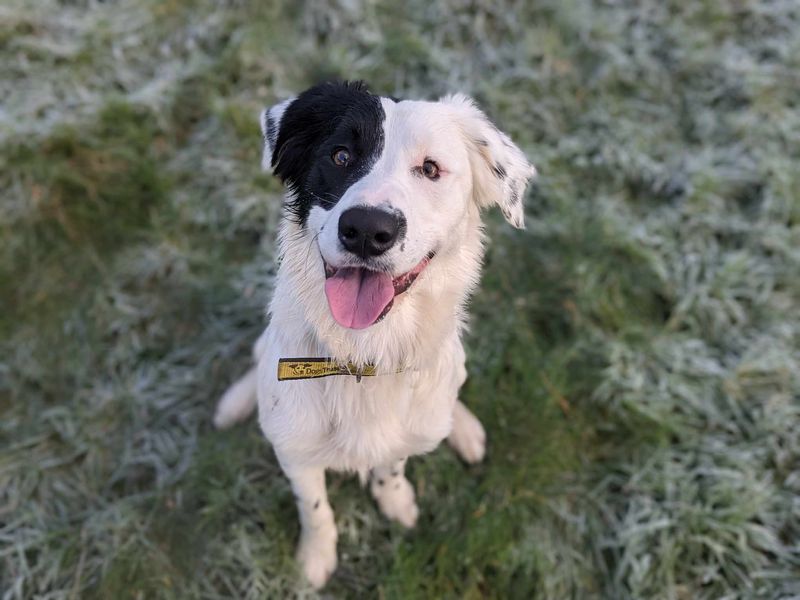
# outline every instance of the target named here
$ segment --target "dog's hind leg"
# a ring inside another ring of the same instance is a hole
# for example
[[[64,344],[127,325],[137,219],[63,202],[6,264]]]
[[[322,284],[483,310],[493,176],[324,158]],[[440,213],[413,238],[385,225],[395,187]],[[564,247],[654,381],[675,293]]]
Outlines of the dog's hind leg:
[[[480,462],[484,458],[486,446],[486,436],[484,428],[478,419],[461,401],[457,400],[454,409],[452,430],[448,438],[448,442],[465,462],[472,464]]]
[[[257,382],[257,368],[254,367],[227,389],[219,402],[213,420],[214,426],[219,429],[224,429],[248,417],[256,406],[257,396],[256,392]]]
[[[404,475],[404,470],[406,459],[402,459],[392,463],[375,467],[372,471],[370,489],[377,502],[382,513],[389,518],[397,521],[409,528],[415,525],[418,514],[418,508],[415,501],[414,489]]]
[[[332,509],[328,501],[325,483],[325,470],[320,467],[308,467],[288,468],[284,467],[284,471],[289,479],[296,499],[301,525],[301,535],[297,552],[297,558],[307,579],[316,588],[323,587],[337,566],[336,548],[337,532]]]

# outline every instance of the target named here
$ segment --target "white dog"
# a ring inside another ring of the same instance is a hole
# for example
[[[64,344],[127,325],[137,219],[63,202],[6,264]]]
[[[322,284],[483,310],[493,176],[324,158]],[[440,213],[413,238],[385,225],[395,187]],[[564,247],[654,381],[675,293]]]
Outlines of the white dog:
[[[497,204],[511,225],[523,227],[523,196],[527,181],[536,173],[524,155],[465,95],[452,95],[435,102],[397,100],[370,94],[361,83],[324,83],[261,113],[264,142],[263,168],[272,169],[288,187],[285,217],[279,234],[280,262],[268,327],[254,347],[257,366],[225,392],[213,422],[223,428],[246,417],[258,402],[260,424],[294,490],[302,528],[297,559],[314,587],[323,586],[336,567],[337,531],[325,487],[325,469],[357,471],[366,479],[383,514],[411,528],[418,514],[413,487],[404,476],[405,458],[433,450],[445,437],[466,462],[479,462],[485,453],[485,433],[479,421],[456,397],[466,377],[465,355],[460,338],[465,326],[465,303],[478,282],[484,243],[480,209]]]

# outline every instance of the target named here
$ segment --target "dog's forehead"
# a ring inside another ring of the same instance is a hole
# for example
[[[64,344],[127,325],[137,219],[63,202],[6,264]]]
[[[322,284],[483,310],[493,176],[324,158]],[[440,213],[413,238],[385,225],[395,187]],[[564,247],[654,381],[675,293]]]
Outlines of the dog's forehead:
[[[446,104],[438,101],[412,100],[393,101],[382,97],[382,105],[386,113],[407,124],[418,122],[422,119],[439,120],[448,120],[450,116],[450,107]]]
[[[461,136],[450,107],[444,103],[432,101],[408,100],[397,102],[383,98],[382,103],[386,117],[385,121],[386,139],[387,143],[399,144],[412,149],[424,148],[446,152],[458,153],[461,148]]]

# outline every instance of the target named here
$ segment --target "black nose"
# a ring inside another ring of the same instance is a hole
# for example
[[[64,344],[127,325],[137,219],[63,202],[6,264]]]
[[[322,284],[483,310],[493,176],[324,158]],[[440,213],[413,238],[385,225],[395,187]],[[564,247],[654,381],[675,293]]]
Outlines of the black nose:
[[[364,207],[353,207],[343,212],[339,218],[338,231],[339,239],[345,249],[363,258],[367,258],[380,255],[393,246],[399,237],[402,226],[402,216],[376,208]]]

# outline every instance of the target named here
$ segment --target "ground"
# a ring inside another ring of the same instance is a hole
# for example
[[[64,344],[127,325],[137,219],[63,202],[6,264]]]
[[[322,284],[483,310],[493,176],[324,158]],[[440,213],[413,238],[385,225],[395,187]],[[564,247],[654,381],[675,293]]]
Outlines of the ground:
[[[254,421],[220,434],[210,427],[215,399],[248,366],[250,346],[261,329],[275,271],[274,236],[282,202],[279,183],[259,170],[258,110],[326,77],[364,78],[376,92],[428,99],[452,91],[467,91],[522,146],[542,175],[526,196],[527,231],[512,231],[496,213],[487,216],[492,242],[480,291],[473,300],[464,401],[483,420],[489,435],[487,461],[467,467],[445,446],[408,464],[421,510],[414,531],[387,523],[354,477],[328,476],[339,532],[340,567],[323,593],[330,597],[660,598],[785,597],[800,593],[800,13],[796,2],[722,0],[629,2],[444,0],[299,2],[7,1],[0,13],[0,598],[256,598],[313,595],[292,560],[298,529],[292,494]]]

